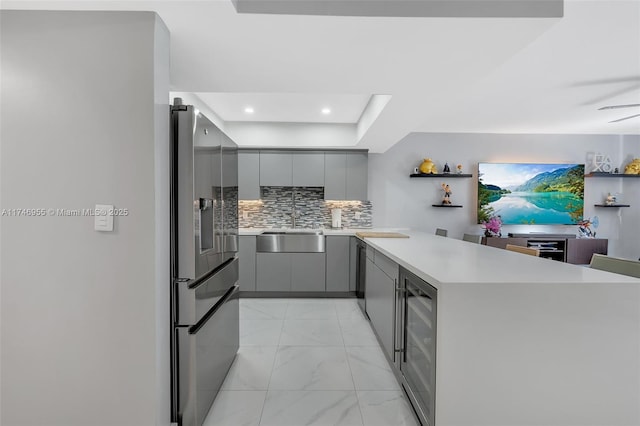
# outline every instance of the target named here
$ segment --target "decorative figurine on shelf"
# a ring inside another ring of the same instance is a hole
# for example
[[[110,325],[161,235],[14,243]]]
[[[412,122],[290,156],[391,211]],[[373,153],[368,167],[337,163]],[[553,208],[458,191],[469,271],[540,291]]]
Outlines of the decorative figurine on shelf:
[[[616,166],[616,169],[615,167],[613,173],[615,174],[619,174],[619,170]]]
[[[627,165],[626,165],[625,169],[624,174],[629,174],[636,175],[640,174],[640,158],[636,158]]]
[[[451,205],[450,197],[452,193],[450,186],[448,184],[442,183],[441,187],[444,192],[444,195],[442,201],[442,205]]]
[[[443,173],[446,174],[450,174],[451,171],[449,166],[447,162],[446,161],[443,169]]]
[[[593,157],[593,167],[592,172],[598,172],[611,173],[612,169],[610,157],[606,155],[599,153],[595,153]]]
[[[591,227],[597,228],[599,224],[599,220],[597,216],[594,216],[594,218],[585,219],[579,222],[578,223],[578,238],[595,238],[597,232],[592,231]]]
[[[615,195],[613,195],[610,193],[607,194],[605,201],[605,205],[610,206],[615,205],[617,200]]]
[[[435,163],[429,158],[425,158],[419,168],[421,173],[426,174],[437,174],[437,169]]]
[[[463,168],[462,164],[458,164],[456,167],[456,173],[460,175],[461,174],[463,173]]]
[[[486,222],[482,222],[483,227],[485,230],[485,237],[501,237],[501,231],[502,221],[500,216],[493,216]]]

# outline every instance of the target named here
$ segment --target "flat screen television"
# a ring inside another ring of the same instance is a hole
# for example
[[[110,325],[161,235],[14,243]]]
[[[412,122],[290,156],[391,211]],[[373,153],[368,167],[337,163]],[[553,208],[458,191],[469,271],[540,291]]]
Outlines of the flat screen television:
[[[522,163],[478,163],[478,224],[486,221],[493,216],[500,216],[503,224],[510,225],[520,224],[535,225],[562,225],[577,224],[583,217],[584,195],[584,164],[544,164]]]

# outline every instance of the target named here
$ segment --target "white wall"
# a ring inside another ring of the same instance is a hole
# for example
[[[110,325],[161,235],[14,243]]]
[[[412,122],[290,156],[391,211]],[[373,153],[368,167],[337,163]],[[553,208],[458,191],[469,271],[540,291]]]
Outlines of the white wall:
[[[632,225],[624,227],[624,236],[622,239],[623,252],[627,258],[640,260],[640,178],[626,178],[623,182],[622,192],[623,196],[623,201],[633,206],[630,208],[623,209],[623,222]],[[635,158],[640,158],[640,137],[634,138],[626,138],[623,145],[623,164],[627,164]]]
[[[356,142],[356,125],[352,124],[301,123],[273,123],[251,122],[225,122],[224,131],[241,147],[253,146],[258,147],[319,147],[353,147]]]
[[[601,152],[609,155],[615,167],[621,167],[623,160],[623,146],[637,147],[640,139],[636,136],[598,135],[567,135],[447,134],[415,133],[409,135],[384,154],[369,154],[369,197],[373,205],[373,227],[402,226],[434,232],[437,227],[448,229],[449,235],[455,238],[461,238],[463,233],[482,233],[482,227],[476,224],[477,162],[545,162],[558,163],[567,162],[584,163],[588,152]],[[622,179],[602,179],[588,178],[585,182],[585,217],[599,216],[600,222],[596,236],[609,239],[609,254],[637,258],[630,249],[639,240],[630,236],[638,233],[637,218],[640,203],[631,201],[632,207],[625,209],[597,209],[592,205],[602,202],[608,192],[624,192],[625,199],[632,195],[630,185],[637,191],[640,181],[627,182]],[[433,158],[440,172],[446,160],[454,171],[455,164],[462,164],[464,173],[473,173],[473,179],[461,179],[409,178],[409,173],[427,157]],[[503,235],[509,232],[540,232],[577,233],[577,226],[534,226],[516,225],[503,227]],[[430,205],[440,203],[442,195],[440,186],[444,181],[453,188],[452,203],[464,205],[462,209],[438,209]]]
[[[130,210],[128,216],[116,218],[114,233],[94,232],[92,217],[1,217],[1,313],[2,409],[0,423],[8,425],[148,425],[169,423],[168,379],[168,281],[167,155],[168,143],[168,32],[153,12],[37,12],[3,11],[1,16],[2,88],[2,121],[0,155],[1,177],[0,203],[2,208],[89,209],[99,202]]]

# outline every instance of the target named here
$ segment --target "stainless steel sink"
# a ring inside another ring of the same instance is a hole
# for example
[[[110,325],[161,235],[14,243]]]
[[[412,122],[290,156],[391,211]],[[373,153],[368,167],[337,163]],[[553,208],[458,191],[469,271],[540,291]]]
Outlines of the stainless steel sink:
[[[257,236],[256,247],[257,252],[261,252],[278,253],[282,252],[299,253],[321,253],[325,252],[325,239],[322,231],[308,230],[293,230],[289,231],[266,231]]]
[[[290,230],[286,230],[284,231],[265,231],[260,235],[321,235],[324,233],[320,230],[295,230],[288,231]]]

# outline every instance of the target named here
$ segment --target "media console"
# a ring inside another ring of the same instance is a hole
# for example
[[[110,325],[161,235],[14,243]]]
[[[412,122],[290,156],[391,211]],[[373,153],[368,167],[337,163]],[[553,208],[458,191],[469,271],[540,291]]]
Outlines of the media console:
[[[509,234],[513,235],[506,238],[498,237],[483,237],[482,244],[493,247],[505,249],[507,244],[511,244],[516,245],[535,248],[540,250],[540,257],[548,258],[559,261],[575,264],[589,264],[593,253],[603,254],[607,254],[608,250],[608,239],[577,239],[574,235],[560,234]]]

